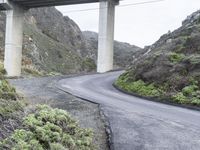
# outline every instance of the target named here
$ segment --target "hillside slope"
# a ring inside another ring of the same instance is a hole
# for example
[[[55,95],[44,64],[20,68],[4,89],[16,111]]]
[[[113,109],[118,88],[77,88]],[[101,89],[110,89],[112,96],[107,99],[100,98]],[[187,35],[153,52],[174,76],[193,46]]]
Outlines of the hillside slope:
[[[85,68],[81,67],[84,60],[75,50],[79,45],[80,40],[77,40],[81,32],[77,25],[73,21],[66,17],[63,17],[61,13],[60,13],[54,8],[44,8],[42,9],[33,9],[25,14],[24,25],[24,31],[23,54],[23,67],[25,71],[29,72],[33,71],[34,73],[38,73],[38,71],[45,73],[54,72],[58,72],[66,74],[67,73],[76,73],[84,70]],[[3,59],[4,50],[5,18],[5,14],[1,12],[0,15],[0,35],[1,59]],[[64,35],[60,35],[60,33],[66,34],[71,41],[64,37]],[[73,43],[76,47],[71,44]],[[63,39],[63,41],[60,40]]]
[[[75,22],[68,17],[61,14],[58,10],[53,7],[47,8],[30,9],[25,15],[24,20],[24,31],[23,54],[23,74],[29,73],[37,75],[43,74],[47,74],[56,72],[64,74],[77,73],[82,72],[95,71],[96,67],[95,60],[96,62],[96,52],[97,46],[93,47],[92,43],[87,40],[78,26]],[[5,14],[0,11],[0,55],[1,61],[3,60],[4,50],[5,20]],[[125,60],[126,59],[123,55],[121,58],[121,49],[117,51],[119,53],[118,56],[121,59]],[[124,62],[117,64],[120,66],[124,66]]]
[[[163,35],[156,43],[149,47],[145,47],[147,52],[138,59],[134,60],[130,68],[116,81],[116,85],[121,88],[127,91],[141,95],[151,97],[155,97],[161,99],[167,99],[167,101],[183,104],[196,105],[200,106],[200,41],[200,11],[198,11],[187,17],[183,22],[181,27],[173,32]]]

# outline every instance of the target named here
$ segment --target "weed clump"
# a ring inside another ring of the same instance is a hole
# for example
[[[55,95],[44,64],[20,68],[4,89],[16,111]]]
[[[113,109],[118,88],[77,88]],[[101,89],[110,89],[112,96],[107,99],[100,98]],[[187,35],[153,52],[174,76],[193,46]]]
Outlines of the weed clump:
[[[92,130],[88,129],[83,129],[79,127],[77,122],[73,119],[70,116],[66,111],[58,109],[54,109],[48,106],[44,105],[39,105],[36,109],[35,113],[29,115],[23,119],[23,129],[16,130],[12,135],[0,143],[0,149],[11,149],[20,150],[25,149],[36,150],[34,149],[40,150],[44,150],[48,149],[53,150],[67,150],[65,149],[74,150],[90,150],[94,149],[92,142],[93,138],[93,134]]]
[[[182,92],[178,92],[178,93],[172,96],[173,101],[178,103],[181,104],[185,104],[187,102],[187,98]]]
[[[198,84],[197,80],[196,82],[194,82],[190,85],[184,87],[182,90],[172,97],[173,100],[181,104],[189,104],[193,105],[200,106],[200,89],[197,84]]]
[[[4,65],[0,63],[0,116],[2,116],[4,118],[8,117],[11,114],[16,111],[21,110],[22,110],[25,104],[25,102],[22,97],[19,96],[16,92],[15,88],[11,86],[7,80],[5,79],[6,71],[3,66]]]
[[[169,56],[169,60],[173,63],[178,63],[182,61],[185,57],[185,55],[180,53],[178,53],[172,52],[174,53],[170,53]]]
[[[151,84],[145,83],[145,82],[141,80],[133,81],[128,81],[126,77],[123,76],[125,75],[121,75],[118,79],[117,81],[116,79],[115,85],[125,90],[125,91],[132,92],[136,93],[143,96],[156,97],[158,97],[162,95],[163,91],[157,87],[152,83]],[[127,76],[126,73],[125,76]]]

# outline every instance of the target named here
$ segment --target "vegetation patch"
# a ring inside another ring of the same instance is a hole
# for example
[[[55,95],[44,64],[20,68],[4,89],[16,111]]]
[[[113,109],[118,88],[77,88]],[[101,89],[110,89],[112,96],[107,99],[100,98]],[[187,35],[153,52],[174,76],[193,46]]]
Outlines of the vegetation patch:
[[[25,106],[25,101],[23,100],[16,100],[18,101],[13,100],[9,100],[1,99],[0,102],[0,116],[4,118],[2,119],[6,119],[7,117],[7,120],[9,116],[10,118],[12,114],[13,113],[17,111],[22,111],[24,106]]]
[[[194,54],[196,55],[191,55],[185,59],[187,60],[192,64],[194,65],[199,64],[200,64],[200,55],[198,54]]]
[[[177,63],[182,61],[185,57],[185,55],[181,53],[175,53],[173,52],[169,54],[169,60],[173,63]]]
[[[176,95],[172,96],[172,99],[177,102],[181,104],[188,104],[193,105],[200,106],[200,89],[198,85],[197,86],[198,82],[197,81],[192,84],[185,87],[180,91],[182,92],[178,92]]]
[[[169,102],[171,102],[179,104],[189,105],[200,106],[200,90],[199,86],[198,81],[193,78],[190,79],[190,83],[179,91],[180,90],[172,92],[174,94],[170,94],[169,91],[171,88],[171,86],[166,83],[161,86],[159,86],[153,83],[146,83],[142,80],[133,80],[128,76],[130,76],[128,72],[127,72],[123,74],[115,81],[115,85],[121,89],[131,93],[135,93],[142,96],[157,98],[161,100],[166,99],[168,99]]]
[[[178,93],[172,96],[173,101],[181,104],[185,104],[187,102],[187,98],[182,92],[178,92]]]
[[[20,110],[22,110],[25,105],[25,102],[23,98],[18,94],[16,92],[15,88],[11,86],[7,80],[6,80],[4,76],[5,76],[6,72],[3,66],[4,65],[0,63],[0,117],[1,115],[4,119],[5,118],[9,116],[14,112]]]
[[[66,111],[58,109],[54,109],[45,105],[41,105],[37,106],[34,112],[25,117],[25,112],[23,112],[25,106],[25,101],[16,91],[14,87],[12,87],[6,79],[5,75],[6,71],[0,63],[0,125],[0,149],[13,150],[92,150],[96,148],[93,144],[93,134],[92,130],[80,128],[77,122],[73,119],[70,116]],[[18,119],[17,115],[21,115]]]
[[[91,150],[95,148],[92,143],[93,139],[93,132],[89,129],[83,129],[79,127],[77,122],[71,118],[69,114],[66,111],[58,109],[54,109],[48,106],[44,105],[39,105],[36,109],[35,113],[29,115],[23,119],[23,129],[19,129],[14,132],[11,136],[4,140],[0,144],[0,149],[25,150],[67,150],[67,149],[72,150]]]
[[[133,92],[143,96],[156,97],[162,96],[163,95],[163,91],[159,88],[157,87],[152,83],[149,84],[144,82],[145,81],[139,80],[135,81],[131,81],[131,82],[127,80],[124,76],[124,75],[127,76],[127,74],[125,74],[121,75],[118,79],[117,81],[116,79],[115,85],[126,91],[131,92]]]

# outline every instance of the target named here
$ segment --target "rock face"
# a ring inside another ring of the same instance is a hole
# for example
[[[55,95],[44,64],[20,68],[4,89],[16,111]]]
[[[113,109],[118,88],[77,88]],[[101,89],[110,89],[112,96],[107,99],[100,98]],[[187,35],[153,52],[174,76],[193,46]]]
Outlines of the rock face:
[[[25,14],[24,21],[24,31],[23,54],[23,67],[24,73],[30,73],[34,74],[45,73],[43,74],[58,72],[64,74],[84,72],[93,71],[96,69],[96,64],[95,64],[97,52],[97,41],[96,39],[95,44],[86,38],[81,31],[76,23],[68,17],[63,15],[57,10],[53,7],[44,8],[31,9]],[[4,50],[5,21],[5,14],[0,11],[0,44],[1,60],[3,60]],[[127,52],[129,54],[125,56],[130,56],[131,49],[130,49],[128,44],[121,44],[117,44],[122,47],[123,52],[123,45],[127,45],[127,50],[122,54],[120,50],[118,50],[118,60],[120,59],[124,61],[116,63],[120,66],[124,66],[125,58],[124,54]],[[130,60],[130,57],[126,59],[129,60]]]
[[[127,67],[131,62],[133,58],[133,57],[137,57],[141,53],[142,49],[136,46],[121,42],[115,41],[114,44],[114,64],[115,68],[123,67]],[[88,31],[84,31],[83,34],[85,38],[89,44],[91,48],[90,47],[92,54],[91,52],[91,57],[95,60],[97,60],[97,56],[98,42],[98,34],[95,32]]]
[[[48,8],[32,9],[26,14],[25,19],[25,27],[24,34],[25,32],[24,49],[24,53],[33,63],[35,65],[42,70],[49,72],[57,72],[66,74],[70,73],[74,73],[91,71],[95,69],[95,64],[93,60],[86,58],[88,57],[87,50],[86,42],[83,36],[81,31],[76,23],[68,17],[64,16],[58,11],[53,7]],[[33,40],[27,40],[31,38]]]
[[[121,76],[121,79],[124,78],[123,80],[128,82],[132,82],[140,80],[144,81],[147,85],[150,84],[154,84],[156,88],[162,89],[162,97],[167,98],[171,98],[180,103],[191,103],[195,104],[200,103],[200,41],[200,11],[198,11],[187,17],[183,22],[181,27],[171,33],[170,32],[162,36],[156,43],[151,46],[145,48],[146,53],[139,58],[134,60],[131,66],[124,75]],[[185,89],[190,89],[191,91],[184,93]]]
[[[49,7],[51,8],[37,9],[31,9],[27,14],[26,20],[30,20],[31,16],[33,16],[36,22],[35,23],[37,27],[38,28],[46,35],[53,39],[54,40],[62,43],[78,52],[80,55],[83,54],[83,56],[86,49],[86,45],[85,40],[83,36],[81,31],[76,23],[68,17],[63,15],[53,7]]]

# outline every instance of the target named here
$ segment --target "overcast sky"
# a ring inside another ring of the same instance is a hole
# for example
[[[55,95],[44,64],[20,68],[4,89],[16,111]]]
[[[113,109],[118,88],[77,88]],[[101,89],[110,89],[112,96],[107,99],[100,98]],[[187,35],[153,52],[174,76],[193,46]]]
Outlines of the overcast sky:
[[[126,42],[142,47],[149,45],[153,43],[158,40],[161,35],[166,33],[170,30],[172,31],[177,28],[181,26],[182,21],[189,15],[196,10],[200,9],[200,0],[167,0],[155,3],[139,5],[132,5],[124,7],[123,5],[136,3],[140,2],[151,1],[153,0],[125,0],[120,2],[120,5],[116,7],[115,22],[115,40]],[[98,3],[91,4],[73,5],[65,6],[61,6],[56,8],[61,11],[64,15],[68,16],[72,19],[78,24],[82,31],[88,30],[98,32],[98,21],[99,13],[98,9],[93,10],[81,11],[87,9],[96,8],[100,7]]]

